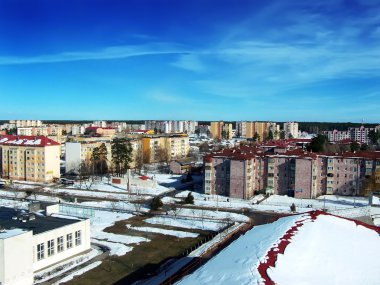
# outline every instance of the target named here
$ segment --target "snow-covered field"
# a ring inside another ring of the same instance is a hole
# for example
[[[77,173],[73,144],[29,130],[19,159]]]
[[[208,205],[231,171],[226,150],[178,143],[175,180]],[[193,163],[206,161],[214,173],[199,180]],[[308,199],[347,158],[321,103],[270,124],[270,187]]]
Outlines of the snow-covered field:
[[[59,285],[59,284],[67,282],[71,280],[76,276],[78,276],[83,274],[86,272],[91,270],[95,268],[101,264],[101,261],[97,261],[85,267],[80,269],[69,275],[60,280],[61,281],[56,282],[53,284],[51,285]]]
[[[91,220],[91,236],[92,242],[103,245],[109,247],[111,251],[110,254],[113,255],[123,255],[134,248],[131,245],[139,243],[149,241],[144,238],[140,237],[124,235],[109,233],[102,231],[106,228],[115,224],[115,222],[129,219],[134,215],[123,213],[118,213],[106,211],[101,211],[95,210],[95,216]]]
[[[172,217],[164,217],[160,216],[158,217],[153,217],[146,220],[144,220],[148,223],[153,224],[159,224],[163,225],[183,228],[194,229],[217,231],[227,225],[226,223],[214,221],[207,220],[191,219],[187,219],[176,217],[178,218]]]
[[[173,230],[168,230],[159,228],[149,227],[133,227],[129,225],[127,225],[127,228],[130,229],[143,232],[159,233],[160,234],[175,236],[181,238],[185,238],[189,237],[194,238],[198,236],[198,234],[196,233],[192,233],[183,231]]]

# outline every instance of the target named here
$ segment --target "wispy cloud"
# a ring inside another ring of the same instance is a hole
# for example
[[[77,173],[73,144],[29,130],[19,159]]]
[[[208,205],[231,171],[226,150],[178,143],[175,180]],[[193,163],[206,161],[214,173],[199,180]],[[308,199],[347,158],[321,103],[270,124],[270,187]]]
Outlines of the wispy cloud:
[[[119,59],[141,56],[173,54],[180,54],[188,52],[180,47],[171,44],[163,43],[152,43],[154,44],[136,45],[113,46],[94,51],[89,51],[67,52],[49,55],[43,55],[28,57],[16,57],[12,56],[0,57],[0,65],[12,65],[25,64],[46,63],[69,62],[73,61],[96,60]]]
[[[187,70],[196,72],[200,72],[205,71],[205,65],[202,63],[197,54],[182,54],[184,55],[180,55],[179,59],[175,62],[172,65],[179,68]]]

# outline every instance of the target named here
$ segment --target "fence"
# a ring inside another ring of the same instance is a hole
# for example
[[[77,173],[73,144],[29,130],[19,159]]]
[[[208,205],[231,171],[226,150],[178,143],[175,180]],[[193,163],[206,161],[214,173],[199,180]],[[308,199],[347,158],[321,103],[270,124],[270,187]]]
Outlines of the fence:
[[[371,207],[369,206],[366,206],[362,207],[352,208],[336,210],[329,212],[332,214],[343,217],[348,218],[356,218],[370,216],[371,214]]]

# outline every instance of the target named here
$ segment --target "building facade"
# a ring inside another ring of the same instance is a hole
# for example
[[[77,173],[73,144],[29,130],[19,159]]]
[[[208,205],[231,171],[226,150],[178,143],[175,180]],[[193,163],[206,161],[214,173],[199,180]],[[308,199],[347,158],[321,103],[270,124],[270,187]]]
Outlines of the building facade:
[[[90,250],[90,220],[86,220],[63,218],[30,214],[23,214],[21,215],[14,210],[9,208],[0,208],[0,226],[2,230],[0,232],[0,284],[13,285],[30,285],[34,284],[34,273],[75,256],[86,252]]]
[[[348,152],[341,154],[319,154],[307,152],[301,149],[288,150],[282,153],[265,152],[259,148],[245,146],[240,148],[228,149],[205,156],[204,161],[204,193],[209,194],[215,194],[224,195],[236,198],[249,199],[257,191],[272,194],[287,195],[302,198],[313,198],[323,194],[358,195],[363,184],[365,178],[375,174],[380,168],[380,152],[362,152],[354,153]]]
[[[296,122],[288,122],[284,123],[283,127],[285,134],[285,138],[298,138],[298,123]]]
[[[50,182],[60,177],[60,144],[48,138],[41,136],[34,137],[26,136],[0,136],[1,162],[1,173],[3,178],[7,178],[13,180],[19,180],[39,182]]]

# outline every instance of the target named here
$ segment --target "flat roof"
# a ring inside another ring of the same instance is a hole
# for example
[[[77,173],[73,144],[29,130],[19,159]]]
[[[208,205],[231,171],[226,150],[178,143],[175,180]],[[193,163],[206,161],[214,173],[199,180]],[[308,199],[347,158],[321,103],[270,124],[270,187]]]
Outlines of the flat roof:
[[[12,219],[21,213],[11,208],[0,207],[0,226],[6,230],[19,229],[26,231],[33,231],[34,235],[38,234],[52,230],[69,225],[74,224],[80,221],[76,217],[75,219],[63,218],[48,216],[35,215],[35,219],[24,222],[17,219]]]

